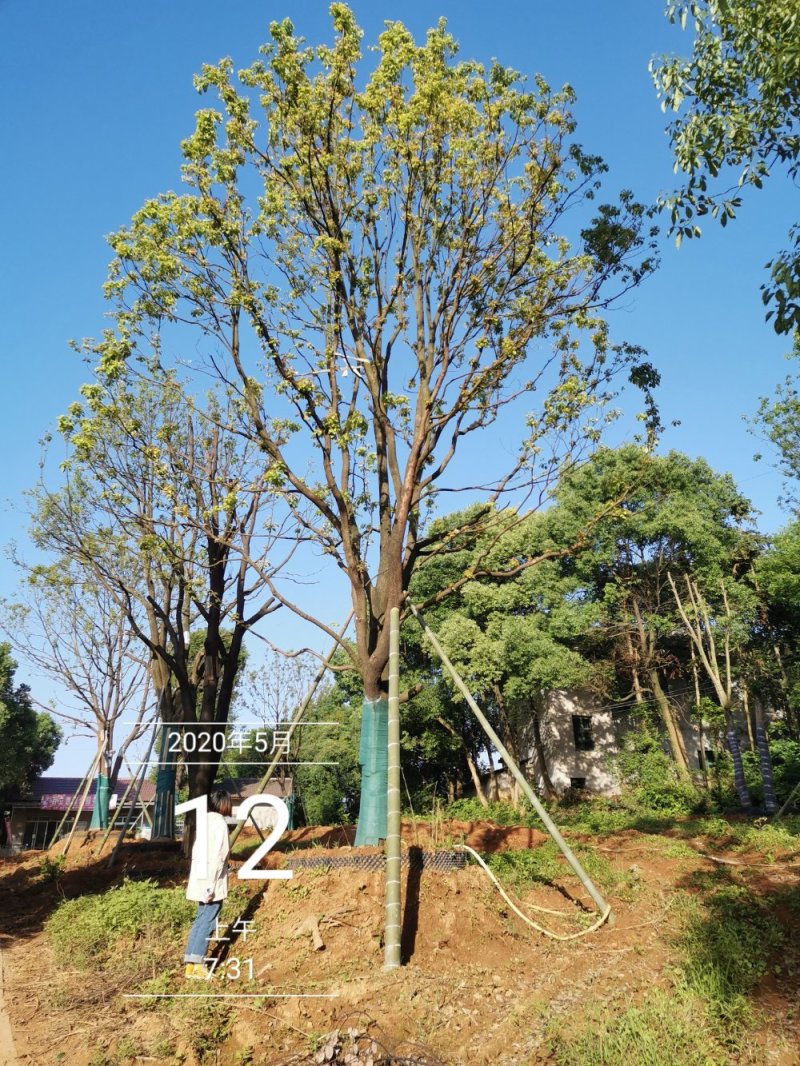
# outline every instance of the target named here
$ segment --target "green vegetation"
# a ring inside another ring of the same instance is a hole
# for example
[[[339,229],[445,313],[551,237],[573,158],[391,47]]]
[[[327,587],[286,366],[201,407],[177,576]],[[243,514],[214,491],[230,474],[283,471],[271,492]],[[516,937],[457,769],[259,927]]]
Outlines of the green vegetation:
[[[797,47],[797,6],[795,0],[668,0],[667,13],[669,20],[694,29],[691,56],[663,56],[650,65],[663,108],[676,114],[668,129],[677,169],[687,177],[684,187],[663,203],[671,212],[672,228],[678,239],[700,236],[700,219],[713,218],[723,226],[737,214],[745,188],[760,189],[773,171],[783,169],[792,180],[800,173],[800,140],[796,135],[800,116],[800,51]],[[770,281],[762,287],[764,303],[772,305],[767,318],[773,317],[776,332],[789,333],[800,327],[800,226],[794,225],[789,233],[789,244],[770,264]]]
[[[758,1013],[748,998],[769,967],[771,960],[788,934],[772,914],[767,903],[741,886],[732,884],[724,873],[705,878],[703,898],[686,895],[679,897],[682,925],[676,944],[680,955],[668,989],[655,988],[638,1001],[612,996],[611,1001],[593,1001],[577,1021],[574,1017],[552,1019],[547,1026],[548,1045],[559,1066],[611,1066],[629,1062],[644,1066],[715,1066],[729,1063],[746,1044]]]
[[[187,930],[195,907],[185,899],[183,888],[162,888],[153,880],[134,881],[126,879],[121,885],[110,888],[106,892],[63,901],[46,922],[46,931],[58,959],[82,969],[88,969],[109,960],[147,934],[162,942],[166,936],[176,938]]]
[[[12,659],[10,645],[0,642],[0,734],[2,741],[0,748],[0,815],[5,801],[20,791],[25,791],[36,777],[52,764],[63,733],[49,715],[34,709],[29,688],[15,683],[16,662]],[[0,817],[0,843],[4,843],[4,831]]]
[[[566,862],[556,844],[551,840],[530,849],[510,849],[483,857],[505,888],[509,886],[518,891],[530,887],[531,882],[550,884],[561,882],[578,884],[578,880]],[[576,844],[574,850],[580,862],[593,881],[605,892],[613,891],[618,895],[628,895],[637,878],[614,869],[609,860],[589,845]]]
[[[555,1020],[548,1025],[548,1044],[556,1062],[561,1066],[618,1066],[625,1063],[647,1066],[719,1066],[730,1061],[698,1024],[698,1003],[674,989],[668,992],[656,990],[648,994],[638,1003],[613,998],[609,1001],[591,1004],[579,1023],[570,1029],[564,1020]]]

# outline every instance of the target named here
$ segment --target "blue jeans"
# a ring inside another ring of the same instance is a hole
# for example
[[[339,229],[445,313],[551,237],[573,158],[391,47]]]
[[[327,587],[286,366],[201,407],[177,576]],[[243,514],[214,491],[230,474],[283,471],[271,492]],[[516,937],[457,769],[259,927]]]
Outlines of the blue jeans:
[[[213,936],[216,921],[222,908],[222,901],[215,901],[210,903],[198,903],[197,913],[190,931],[184,959],[184,963],[202,963],[209,952],[208,941]]]

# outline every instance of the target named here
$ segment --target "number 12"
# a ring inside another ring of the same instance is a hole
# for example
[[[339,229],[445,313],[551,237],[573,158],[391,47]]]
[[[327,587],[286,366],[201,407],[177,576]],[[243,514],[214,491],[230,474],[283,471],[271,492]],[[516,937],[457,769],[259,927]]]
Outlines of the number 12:
[[[257,863],[271,850],[288,826],[289,812],[285,803],[278,797],[268,794],[257,794],[247,798],[238,808],[237,821],[243,822],[254,807],[268,805],[276,810],[276,823],[267,837],[255,851],[244,863],[238,871],[238,878],[243,879],[292,879],[293,870],[256,869]],[[208,854],[208,827],[207,822],[208,798],[205,794],[175,807],[175,815],[193,810],[197,811],[197,833],[195,846],[198,850],[201,862],[207,862]]]

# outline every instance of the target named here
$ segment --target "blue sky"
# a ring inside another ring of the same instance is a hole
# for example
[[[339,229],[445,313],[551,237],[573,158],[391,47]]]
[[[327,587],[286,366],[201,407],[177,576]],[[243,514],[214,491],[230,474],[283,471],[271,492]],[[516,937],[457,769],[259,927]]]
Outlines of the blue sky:
[[[201,64],[230,54],[239,67],[251,62],[271,20],[289,16],[311,44],[330,37],[327,0],[227,0],[140,0],[134,5],[103,0],[0,0],[0,82],[4,103],[0,125],[4,155],[0,184],[2,206],[0,352],[3,374],[0,426],[4,471],[0,496],[0,545],[25,538],[20,494],[38,478],[39,440],[74,397],[87,372],[66,341],[99,333],[103,326],[102,284],[110,255],[103,237],[126,222],[145,198],[179,185],[180,140],[192,131],[194,111],[201,105],[191,81]],[[730,472],[762,513],[761,528],[770,533],[786,520],[776,503],[781,481],[769,465],[751,461],[761,447],[742,422],[789,369],[783,357],[791,345],[764,323],[759,291],[765,262],[781,247],[796,210],[797,190],[781,177],[747,200],[736,222],[723,231],[709,224],[702,239],[677,249],[665,240],[661,270],[611,315],[616,336],[644,346],[663,377],[660,399],[665,419],[682,423],[667,432],[662,445],[705,457],[717,470]],[[440,0],[439,4],[358,0],[352,6],[371,44],[387,19],[401,19],[418,35],[443,14],[466,57],[498,60],[528,74],[540,72],[555,86],[568,82],[577,90],[578,139],[610,164],[608,191],[627,187],[648,202],[675,182],[661,114],[646,66],[653,53],[689,49],[689,37],[665,22],[660,1],[622,0],[606,5],[570,0],[557,4],[535,0]],[[0,595],[9,593],[14,577],[6,563],[0,576]]]

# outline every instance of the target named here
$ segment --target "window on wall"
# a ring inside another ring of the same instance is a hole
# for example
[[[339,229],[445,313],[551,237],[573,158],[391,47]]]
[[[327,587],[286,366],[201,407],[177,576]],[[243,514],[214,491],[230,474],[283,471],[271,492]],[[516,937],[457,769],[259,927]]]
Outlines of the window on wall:
[[[577,790],[582,790],[586,788],[586,777],[570,777],[570,788]]]
[[[573,715],[572,718],[575,746],[577,751],[589,751],[594,749],[594,740],[592,730],[592,717],[585,715]]]

